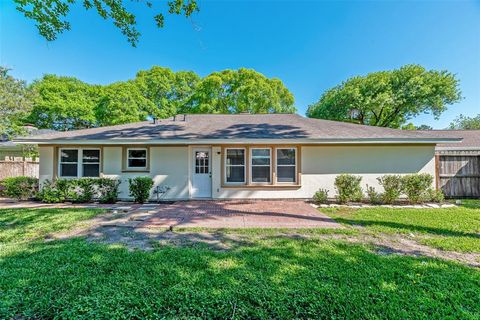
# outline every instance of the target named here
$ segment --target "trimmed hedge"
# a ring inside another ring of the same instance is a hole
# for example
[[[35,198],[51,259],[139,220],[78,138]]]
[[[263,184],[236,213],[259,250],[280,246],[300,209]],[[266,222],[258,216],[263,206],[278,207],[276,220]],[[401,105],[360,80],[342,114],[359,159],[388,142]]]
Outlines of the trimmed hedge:
[[[6,178],[1,181],[0,180],[0,184],[3,188],[1,194],[7,197],[12,198],[19,200],[25,200],[29,199],[34,198],[38,190],[39,185],[38,178],[23,176],[16,177]]]
[[[361,201],[363,197],[362,189],[360,185],[362,178],[361,176],[357,176],[348,174],[342,174],[337,176],[334,183],[337,190],[338,194],[337,198],[340,203],[346,203],[352,201]]]
[[[134,197],[134,201],[138,203],[143,203],[148,200],[150,195],[150,191],[154,184],[153,179],[149,177],[145,176],[139,176],[141,177],[129,178],[129,186],[130,196]]]

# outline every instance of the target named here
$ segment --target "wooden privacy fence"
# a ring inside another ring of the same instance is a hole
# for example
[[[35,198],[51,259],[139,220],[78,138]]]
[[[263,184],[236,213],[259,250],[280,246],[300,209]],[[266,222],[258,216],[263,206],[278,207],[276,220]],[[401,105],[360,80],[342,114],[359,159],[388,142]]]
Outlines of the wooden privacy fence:
[[[437,156],[437,165],[439,185],[447,198],[476,198],[480,197],[480,154],[441,154]]]
[[[39,177],[39,163],[38,159],[33,160],[29,158],[16,157],[12,158],[7,158],[0,162],[0,180],[5,179],[3,178],[22,176]]]

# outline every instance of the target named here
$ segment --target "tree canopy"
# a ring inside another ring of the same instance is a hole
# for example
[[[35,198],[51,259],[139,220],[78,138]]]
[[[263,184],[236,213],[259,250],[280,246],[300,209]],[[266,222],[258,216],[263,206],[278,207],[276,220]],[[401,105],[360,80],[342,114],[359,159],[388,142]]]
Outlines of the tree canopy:
[[[164,13],[157,9],[153,8],[155,4],[164,2],[152,2],[148,0],[139,0],[135,1],[121,0],[50,0],[46,1],[32,0],[13,0],[17,4],[16,8],[19,12],[23,13],[25,17],[34,21],[41,36],[50,41],[57,39],[58,35],[71,29],[70,22],[66,19],[71,7],[78,3],[82,5],[85,10],[95,10],[100,17],[106,20],[111,20],[116,28],[118,28],[132,46],[136,47],[141,33],[137,30],[136,16],[130,11],[131,5],[126,3],[138,2],[155,11],[153,19],[157,27],[162,28],[164,25]],[[182,15],[189,18],[194,12],[198,11],[197,0],[170,0],[166,2],[169,14]]]
[[[22,127],[24,118],[30,111],[32,107],[32,103],[34,96],[33,92],[27,86],[26,82],[16,79],[9,74],[9,69],[0,66],[0,137],[10,138],[18,134],[23,133]]]
[[[267,77],[251,69],[227,70],[213,73],[203,78],[190,71],[173,72],[169,69],[156,66],[148,70],[139,71],[134,79],[103,86],[99,85],[90,85],[75,78],[46,75],[42,78],[33,82],[29,89],[36,93],[32,110],[27,119],[31,123],[40,128],[48,128],[58,130],[70,130],[125,123],[145,120],[149,117],[166,118],[179,113],[238,113],[242,112],[261,113],[295,112],[293,96],[280,80]]]
[[[465,116],[461,114],[451,122],[449,126],[449,129],[456,130],[480,130],[480,114],[477,115],[472,117]]]
[[[390,71],[374,72],[362,77],[354,77],[327,91],[323,94],[318,102],[309,106],[307,112],[307,117],[344,121],[376,126],[398,128],[417,115],[424,113],[430,113],[437,119],[446,110],[448,105],[458,102],[461,98],[458,79],[448,71],[427,70],[420,65],[407,65],[398,69]]]

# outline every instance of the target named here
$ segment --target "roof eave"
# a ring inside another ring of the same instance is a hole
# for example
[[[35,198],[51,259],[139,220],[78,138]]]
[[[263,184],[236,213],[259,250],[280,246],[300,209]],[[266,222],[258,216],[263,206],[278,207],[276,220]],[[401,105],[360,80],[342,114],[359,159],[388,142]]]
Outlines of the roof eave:
[[[162,144],[167,145],[175,144],[176,145],[222,144],[245,144],[245,142],[260,144],[436,144],[457,143],[461,142],[462,138],[357,138],[313,139],[304,138],[298,139],[261,139],[245,138],[243,139],[165,139],[161,140],[157,139],[76,139],[20,139],[14,140],[15,143],[22,144],[34,144],[43,145],[47,144],[62,145],[108,145],[131,144],[154,145]]]

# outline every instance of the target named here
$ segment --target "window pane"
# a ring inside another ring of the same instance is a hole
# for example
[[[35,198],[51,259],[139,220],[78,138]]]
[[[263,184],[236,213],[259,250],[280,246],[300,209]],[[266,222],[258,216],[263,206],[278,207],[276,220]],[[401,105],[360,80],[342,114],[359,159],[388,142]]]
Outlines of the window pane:
[[[133,167],[144,168],[146,167],[146,159],[129,159],[128,162],[128,167]]]
[[[277,178],[278,182],[296,182],[295,175],[295,166],[280,166],[278,167],[277,168]]]
[[[252,157],[270,157],[270,149],[252,149]]]
[[[282,165],[294,165],[295,163],[295,149],[277,149],[277,164]]]
[[[78,162],[78,150],[61,150],[61,162]]]
[[[128,150],[128,158],[146,158],[146,150],[142,149],[143,150]]]
[[[83,167],[83,177],[99,177],[99,164],[84,164]]]
[[[265,166],[259,167],[256,166],[252,167],[252,182],[262,182],[266,183],[270,182],[270,168],[269,166]]]
[[[270,159],[268,158],[252,158],[252,165],[265,165],[269,166],[270,164]]]
[[[77,177],[77,164],[61,164],[60,167],[60,176],[63,177]]]
[[[244,171],[244,167],[242,166],[235,167],[227,166],[226,169],[226,181],[229,182],[245,182]]]
[[[100,162],[100,150],[83,150],[83,162],[86,163],[96,163]]]
[[[229,165],[244,165],[245,163],[244,159],[245,155],[245,150],[243,149],[228,149],[227,152],[227,156],[226,163]]]

